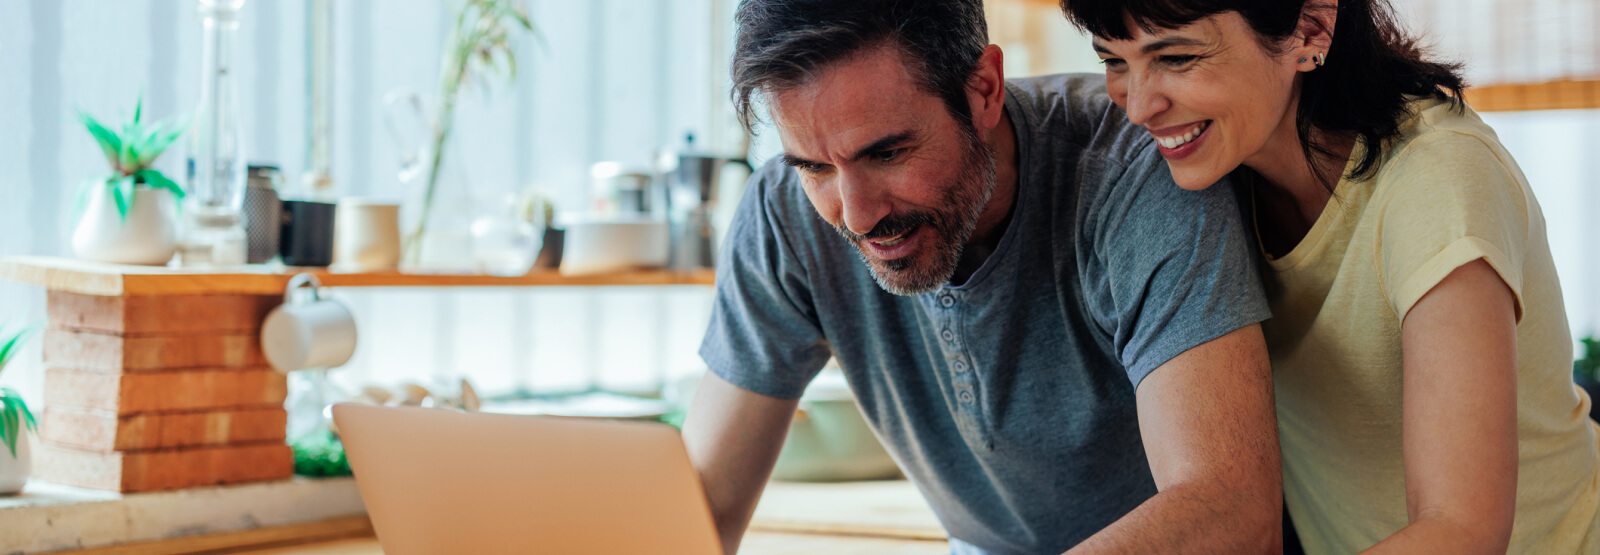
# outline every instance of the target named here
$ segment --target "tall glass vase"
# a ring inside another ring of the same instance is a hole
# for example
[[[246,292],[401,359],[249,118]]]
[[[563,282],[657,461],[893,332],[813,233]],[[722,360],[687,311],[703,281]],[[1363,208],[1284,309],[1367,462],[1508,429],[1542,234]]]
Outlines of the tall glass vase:
[[[247,177],[244,147],[238,107],[236,73],[233,61],[239,23],[237,17],[246,0],[198,0],[198,9],[203,21],[201,84],[200,102],[189,132],[189,153],[183,235],[179,252],[181,265],[198,267],[241,265],[246,261],[246,238],[241,212]]]
[[[389,130],[401,154],[398,178],[406,193],[402,216],[402,252],[401,269],[409,273],[440,273],[461,274],[478,272],[472,229],[477,213],[471,193],[471,184],[453,141],[441,129],[442,122],[425,108],[419,94],[401,89],[389,93],[384,100]]]

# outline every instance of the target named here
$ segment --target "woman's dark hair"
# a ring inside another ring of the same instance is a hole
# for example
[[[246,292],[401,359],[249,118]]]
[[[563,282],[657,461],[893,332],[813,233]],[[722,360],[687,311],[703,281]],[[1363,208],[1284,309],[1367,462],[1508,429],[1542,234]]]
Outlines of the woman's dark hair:
[[[776,92],[807,84],[823,66],[881,45],[897,47],[920,89],[939,97],[956,120],[971,125],[966,86],[988,42],[982,0],[742,0],[735,15],[737,37],[731,65],[733,103],[741,122],[749,130],[755,118],[752,97],[757,91]]]
[[[1339,0],[1336,13],[1326,0],[1060,0],[1060,4],[1068,19],[1080,28],[1098,37],[1120,40],[1132,39],[1129,21],[1145,32],[1177,28],[1209,16],[1230,11],[1240,14],[1270,53],[1279,54],[1281,41],[1293,37],[1303,20],[1321,26],[1318,15],[1334,15],[1334,33],[1324,66],[1304,75],[1296,117],[1297,132],[1306,160],[1320,180],[1332,156],[1325,143],[1311,136],[1312,128],[1325,132],[1356,135],[1369,147],[1348,177],[1357,178],[1371,177],[1383,151],[1398,134],[1401,121],[1409,115],[1406,96],[1433,96],[1451,99],[1459,110],[1465,85],[1460,64],[1428,60],[1416,37],[1406,34],[1397,21],[1388,0]]]

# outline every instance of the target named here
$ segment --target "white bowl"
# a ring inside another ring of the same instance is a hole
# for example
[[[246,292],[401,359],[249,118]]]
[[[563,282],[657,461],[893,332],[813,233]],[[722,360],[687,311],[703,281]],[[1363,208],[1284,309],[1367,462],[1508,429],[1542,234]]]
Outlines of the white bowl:
[[[561,275],[574,276],[602,274],[638,269],[657,268],[665,266],[668,260],[670,243],[668,225],[665,221],[642,217],[610,216],[580,216],[564,218],[562,223],[565,233],[560,270]]]

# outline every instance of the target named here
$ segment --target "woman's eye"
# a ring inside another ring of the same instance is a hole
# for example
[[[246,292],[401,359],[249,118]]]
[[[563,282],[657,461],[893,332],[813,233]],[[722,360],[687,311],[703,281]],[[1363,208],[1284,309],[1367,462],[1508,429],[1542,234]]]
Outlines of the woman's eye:
[[[872,156],[874,159],[880,162],[892,162],[899,157],[899,155],[903,153],[904,149],[892,149],[875,152]]]
[[[1120,70],[1127,64],[1124,60],[1117,58],[1103,58],[1099,61],[1108,69],[1113,70]]]
[[[1160,57],[1161,62],[1169,66],[1176,67],[1184,66],[1200,58],[1199,56],[1193,55],[1168,55]]]

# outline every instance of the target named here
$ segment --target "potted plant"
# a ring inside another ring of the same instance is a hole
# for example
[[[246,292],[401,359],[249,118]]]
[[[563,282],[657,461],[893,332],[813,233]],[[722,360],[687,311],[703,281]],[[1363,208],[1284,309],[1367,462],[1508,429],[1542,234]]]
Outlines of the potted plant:
[[[1600,341],[1591,335],[1580,340],[1585,356],[1574,361],[1574,382],[1586,390],[1591,399],[1591,417],[1600,420],[1600,406],[1592,403],[1600,403]]]
[[[184,132],[184,125],[164,121],[146,126],[142,121],[142,100],[136,104],[132,120],[122,126],[119,132],[104,125],[80,109],[77,116],[98,144],[113,170],[111,174],[89,181],[79,193],[77,222],[72,238],[73,251],[82,259],[113,263],[155,265],[166,264],[178,248],[176,221],[179,200],[184,196],[183,188],[150,165]]]
[[[0,443],[4,443],[5,449],[0,451],[0,495],[12,495],[21,491],[31,473],[31,452],[24,428],[36,431],[37,423],[21,396],[11,388],[0,388]],[[0,334],[0,372],[4,369],[31,333],[30,329],[24,329],[8,334]]]

